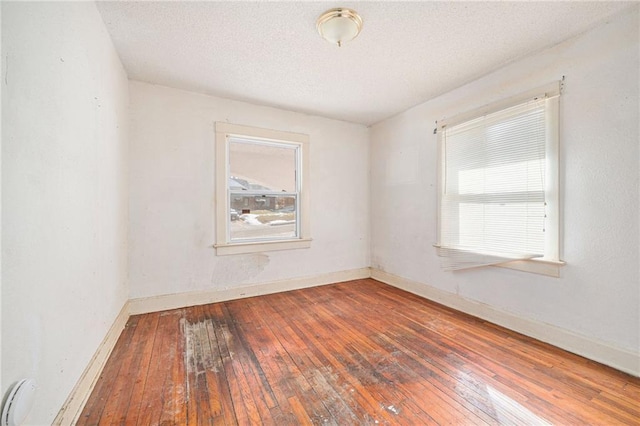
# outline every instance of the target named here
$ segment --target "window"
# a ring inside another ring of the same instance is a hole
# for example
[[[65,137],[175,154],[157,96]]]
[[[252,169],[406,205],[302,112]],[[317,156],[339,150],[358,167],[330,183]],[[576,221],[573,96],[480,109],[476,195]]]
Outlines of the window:
[[[437,250],[442,259],[443,270],[454,270],[489,265],[497,265],[557,276],[560,263],[559,250],[558,121],[559,83],[554,83],[548,87],[439,123],[440,168],[438,237]]]
[[[310,247],[308,211],[309,200],[308,181],[308,135],[262,129],[225,123],[216,123],[216,251],[220,255]]]

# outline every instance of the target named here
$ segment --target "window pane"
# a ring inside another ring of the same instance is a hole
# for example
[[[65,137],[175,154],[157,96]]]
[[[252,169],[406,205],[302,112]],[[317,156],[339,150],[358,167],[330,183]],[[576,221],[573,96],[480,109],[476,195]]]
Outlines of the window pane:
[[[231,139],[229,145],[230,179],[229,185],[231,190],[261,190],[283,192],[296,192],[296,148],[253,141],[249,143]]]
[[[231,211],[230,216],[230,236],[232,241],[243,240],[273,239],[284,238],[297,238],[297,232],[296,221],[297,217],[295,196],[266,195],[247,195],[236,193],[231,193],[230,198]]]

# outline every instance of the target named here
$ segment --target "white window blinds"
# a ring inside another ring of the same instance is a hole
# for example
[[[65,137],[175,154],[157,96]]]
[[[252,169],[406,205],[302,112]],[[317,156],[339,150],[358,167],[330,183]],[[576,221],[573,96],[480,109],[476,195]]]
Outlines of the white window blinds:
[[[441,170],[438,254],[442,257],[442,269],[453,270],[502,263],[512,260],[545,257],[548,245],[546,231],[548,219],[547,203],[551,188],[548,157],[550,134],[557,134],[549,127],[550,113],[558,109],[548,107],[550,96],[544,95],[452,125],[444,125],[440,130]]]

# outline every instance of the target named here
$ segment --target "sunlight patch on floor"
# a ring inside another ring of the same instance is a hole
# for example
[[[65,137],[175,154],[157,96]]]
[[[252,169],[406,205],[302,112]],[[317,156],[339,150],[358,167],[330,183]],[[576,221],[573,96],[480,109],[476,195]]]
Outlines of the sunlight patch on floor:
[[[551,426],[553,424],[538,416],[523,406],[519,403],[500,392],[491,386],[487,386],[487,391],[495,410],[496,416],[501,424],[532,425],[540,426],[545,425]]]

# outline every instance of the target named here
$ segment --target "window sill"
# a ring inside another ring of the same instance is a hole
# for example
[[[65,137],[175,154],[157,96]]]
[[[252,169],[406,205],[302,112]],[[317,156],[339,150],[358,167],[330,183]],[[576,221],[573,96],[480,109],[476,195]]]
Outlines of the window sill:
[[[264,241],[256,242],[236,243],[218,244],[214,245],[217,255],[228,255],[252,253],[270,251],[297,249],[309,248],[312,240],[308,239],[282,240],[283,241]]]
[[[560,276],[560,270],[566,263],[562,261],[555,261],[540,259],[531,259],[529,260],[517,260],[495,265],[497,267],[512,269],[527,272],[559,278]]]

